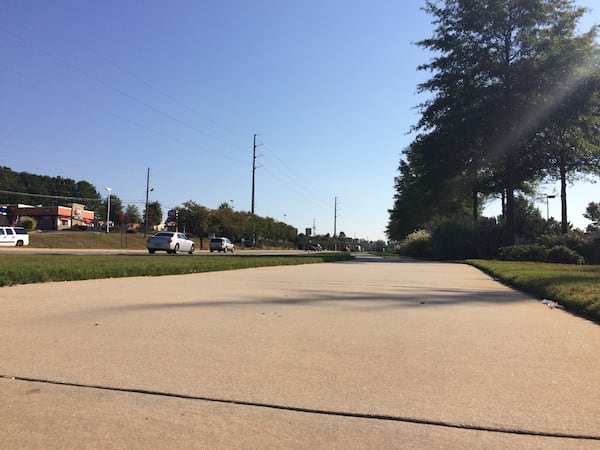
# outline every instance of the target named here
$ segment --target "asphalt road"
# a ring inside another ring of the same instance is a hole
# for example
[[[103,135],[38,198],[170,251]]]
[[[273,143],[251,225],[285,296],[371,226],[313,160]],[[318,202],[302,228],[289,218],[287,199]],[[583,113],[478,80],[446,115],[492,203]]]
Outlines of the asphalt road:
[[[364,256],[353,262],[255,269],[179,276],[65,282],[0,288],[0,448],[552,448],[600,448],[600,327],[510,289],[469,266],[456,264],[386,261]]]

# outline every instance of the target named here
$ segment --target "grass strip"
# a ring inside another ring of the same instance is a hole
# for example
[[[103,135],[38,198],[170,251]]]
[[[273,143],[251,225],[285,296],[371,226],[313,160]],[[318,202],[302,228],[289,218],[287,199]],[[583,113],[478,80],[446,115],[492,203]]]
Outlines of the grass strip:
[[[0,287],[21,284],[92,279],[143,276],[156,276],[186,274],[260,267],[306,264],[349,260],[351,255],[339,252],[335,253],[304,255],[282,255],[278,256],[262,255],[237,255],[217,256],[201,255],[197,256],[179,255],[3,255],[0,270]]]
[[[543,299],[547,299],[558,302],[570,311],[600,323],[600,266],[581,266],[532,262],[497,261],[491,260],[468,260],[466,262],[518,289]]]

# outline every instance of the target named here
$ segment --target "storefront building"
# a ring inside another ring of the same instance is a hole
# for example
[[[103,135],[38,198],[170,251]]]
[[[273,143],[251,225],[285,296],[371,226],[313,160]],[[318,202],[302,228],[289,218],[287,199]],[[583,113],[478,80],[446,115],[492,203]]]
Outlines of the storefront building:
[[[84,205],[74,203],[71,207],[59,206],[46,207],[42,206],[16,205],[0,205],[0,225],[11,226],[20,225],[24,218],[28,217],[34,220],[37,224],[37,229],[44,230],[89,229],[93,229],[94,225],[94,212],[85,210]]]

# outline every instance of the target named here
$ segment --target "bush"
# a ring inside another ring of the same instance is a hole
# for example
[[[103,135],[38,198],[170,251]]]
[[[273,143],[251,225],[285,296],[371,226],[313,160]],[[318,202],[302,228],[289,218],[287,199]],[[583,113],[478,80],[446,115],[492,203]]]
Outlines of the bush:
[[[568,247],[563,245],[559,245],[551,248],[548,252],[548,262],[554,263],[573,264],[583,264],[584,258],[576,252]]]
[[[546,247],[551,248],[557,246],[565,246],[584,257],[585,260],[589,262],[593,260],[593,246],[592,239],[587,235],[576,230],[564,235],[547,235],[540,238],[540,242],[544,244]]]
[[[508,261],[522,261],[545,262],[569,264],[583,264],[584,258],[573,250],[563,245],[554,246],[550,248],[540,244],[527,244],[523,245],[518,245],[500,248],[498,252],[498,259]]]
[[[482,218],[475,224],[472,220],[464,218],[455,219],[446,219],[434,225],[432,233],[432,240],[433,256],[438,259],[445,260],[459,260],[471,258],[485,258],[495,256],[501,239],[502,229],[497,223],[495,219]]]
[[[431,256],[431,234],[426,230],[417,230],[406,237],[397,247],[397,251],[400,255],[414,257],[427,258]]]
[[[22,216],[19,220],[19,225],[26,229],[26,230],[31,231],[35,230],[37,227],[37,222],[34,218],[27,216]]]
[[[498,259],[508,261],[532,261],[543,262],[548,260],[548,248],[540,244],[523,244],[521,245],[516,245],[507,247],[503,247],[498,250]]]

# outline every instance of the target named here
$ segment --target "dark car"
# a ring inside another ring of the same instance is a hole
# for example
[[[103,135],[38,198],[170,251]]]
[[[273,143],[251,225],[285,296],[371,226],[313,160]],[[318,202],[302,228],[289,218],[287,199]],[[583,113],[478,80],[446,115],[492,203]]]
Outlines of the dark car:
[[[221,251],[226,253],[228,252],[234,252],[234,245],[228,238],[222,237],[211,238],[210,245],[210,252],[216,251],[221,252]]]

